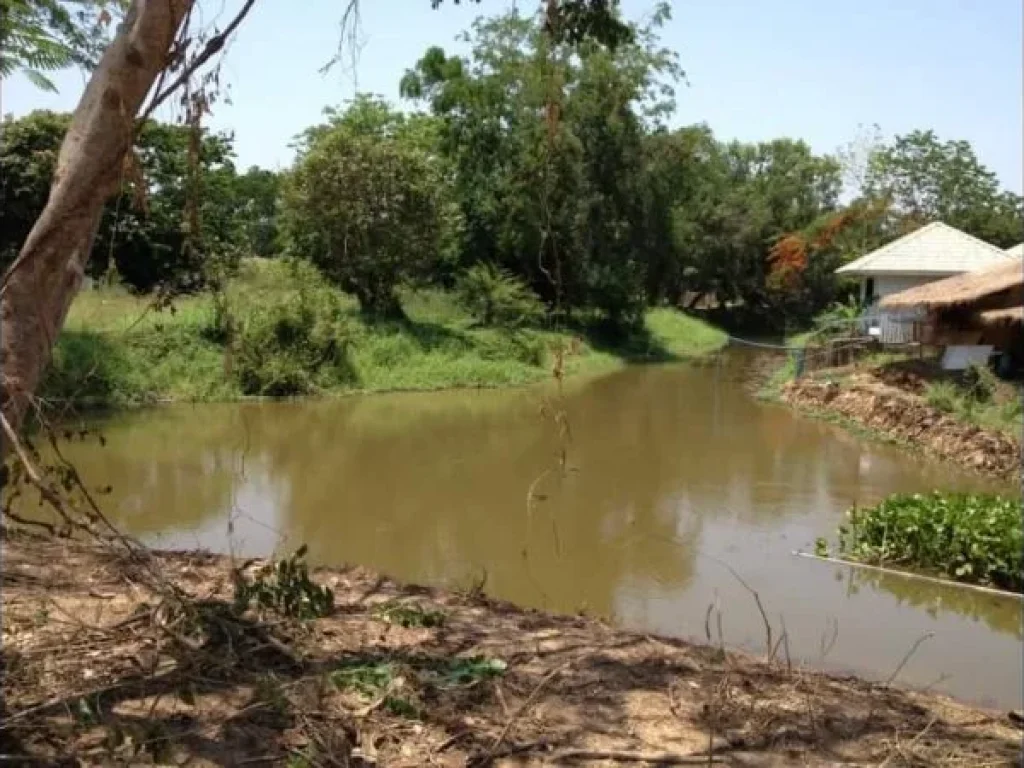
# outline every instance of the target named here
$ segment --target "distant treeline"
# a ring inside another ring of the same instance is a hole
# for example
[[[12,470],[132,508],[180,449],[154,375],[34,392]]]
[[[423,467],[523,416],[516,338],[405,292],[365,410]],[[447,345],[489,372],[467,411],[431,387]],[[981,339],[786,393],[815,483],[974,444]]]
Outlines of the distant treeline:
[[[325,113],[325,122],[302,133],[294,167],[282,174],[256,168],[236,171],[230,134],[203,132],[197,159],[189,163],[190,127],[150,123],[141,130],[134,162],[125,167],[121,194],[109,203],[88,269],[93,276],[112,274],[141,292],[160,286],[197,291],[215,270],[230,270],[240,255],[289,255],[311,261],[372,314],[398,312],[396,288],[404,283],[483,285],[484,301],[503,290],[565,316],[586,313],[620,325],[635,324],[649,305],[713,303],[774,327],[805,321],[850,291],[832,273],[845,261],[932,220],[941,220],[1004,248],[1019,242],[1024,225],[1021,197],[1004,190],[965,141],[940,141],[930,130],[884,140],[868,137],[832,155],[816,155],[804,141],[789,138],[757,143],[718,140],[705,124],[669,129],[676,86],[683,74],[675,54],[659,46],[657,31],[669,14],[666,5],[614,52],[592,43],[552,47],[535,20],[512,13],[476,22],[467,35],[471,53],[458,57],[430,47],[400,82],[407,110],[368,95]],[[10,263],[43,206],[69,115],[35,112],[3,123],[0,259]],[[844,184],[851,202],[840,204]]]

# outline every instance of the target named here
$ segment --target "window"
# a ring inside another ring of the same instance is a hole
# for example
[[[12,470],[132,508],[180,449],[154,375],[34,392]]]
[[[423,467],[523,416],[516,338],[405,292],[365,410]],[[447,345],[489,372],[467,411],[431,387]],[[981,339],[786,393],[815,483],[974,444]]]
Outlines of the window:
[[[874,304],[875,298],[875,281],[873,277],[868,277],[865,282],[865,290],[864,301],[866,305]]]

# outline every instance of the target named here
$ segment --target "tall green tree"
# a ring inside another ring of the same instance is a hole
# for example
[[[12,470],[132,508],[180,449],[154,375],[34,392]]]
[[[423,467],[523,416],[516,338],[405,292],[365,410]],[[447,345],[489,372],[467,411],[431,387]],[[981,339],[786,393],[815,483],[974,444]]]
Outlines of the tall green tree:
[[[328,122],[305,131],[294,170],[285,179],[282,201],[281,228],[288,251],[317,265],[326,275],[357,298],[364,313],[391,317],[402,314],[396,291],[402,283],[426,278],[441,258],[445,210],[443,166],[424,146],[425,134],[421,121],[409,120],[379,100],[362,95],[345,112],[328,112]]]
[[[755,144],[716,142],[706,128],[689,128],[678,132],[676,139],[685,149],[676,155],[692,172],[692,183],[683,186],[674,213],[673,228],[682,274],[682,287],[698,296],[712,294],[720,303],[741,307],[762,322],[780,324],[789,315],[803,311],[772,284],[771,247],[787,233],[807,227],[818,218],[836,209],[841,182],[840,164],[831,157],[815,155],[804,142],[784,138]],[[833,280],[824,264],[814,285],[824,293]]]
[[[471,49],[467,57],[449,57],[440,48],[431,48],[402,80],[402,95],[425,103],[443,122],[442,147],[455,168],[457,192],[466,222],[465,266],[477,261],[495,264],[524,278],[550,305],[567,309],[596,306],[615,322],[636,320],[644,303],[646,261],[644,171],[644,134],[671,109],[671,83],[680,73],[673,53],[658,47],[654,30],[668,18],[668,6],[660,6],[647,27],[630,26],[629,40],[611,49],[587,41],[573,48],[552,41],[542,24],[514,13],[477,22],[465,38]]]
[[[233,158],[233,140],[228,134],[203,134],[198,160],[201,184],[197,199],[201,228],[186,249],[185,217],[188,161],[189,127],[149,121],[140,129],[132,172],[121,171],[119,192],[105,207],[85,271],[98,278],[112,270],[134,289],[146,291],[160,284],[177,289],[195,288],[203,282],[203,262],[212,255],[222,256],[237,253],[243,246]],[[71,121],[71,114],[37,110],[19,119],[6,118],[2,125],[4,141],[0,147],[0,204],[4,225],[0,234],[0,262],[4,267],[13,260],[46,203],[61,143]]]
[[[234,193],[236,208],[236,217],[239,229],[240,245],[250,254],[263,257],[270,257],[276,252],[278,236],[277,209],[280,192],[280,174],[274,171],[252,166],[244,173],[238,175],[234,182]]]
[[[1020,242],[1024,225],[1024,207],[1020,196],[1001,189],[996,174],[981,163],[972,146],[964,140],[941,141],[933,131],[917,130],[881,145],[870,157],[864,188],[866,197],[890,199],[894,218],[893,229],[906,229],[908,224],[918,226],[933,221],[941,221],[1004,248]]]

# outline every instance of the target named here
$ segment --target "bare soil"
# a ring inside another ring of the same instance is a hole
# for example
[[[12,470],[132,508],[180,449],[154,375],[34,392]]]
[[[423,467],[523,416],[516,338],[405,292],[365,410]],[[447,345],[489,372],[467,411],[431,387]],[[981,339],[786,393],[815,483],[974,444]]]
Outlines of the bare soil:
[[[1022,466],[1021,442],[1008,434],[963,422],[928,405],[921,395],[931,374],[925,367],[901,366],[866,369],[832,370],[828,379],[810,376],[787,383],[781,394],[785,402],[802,409],[840,416],[895,441],[915,447],[927,454],[956,463],[984,474],[1015,480],[1020,479]]]
[[[107,764],[354,766],[713,764],[741,766],[784,765],[1020,765],[1020,731],[1005,714],[982,711],[941,697],[812,672],[735,653],[619,631],[593,619],[534,612],[476,595],[405,586],[361,569],[316,570],[312,578],[335,589],[335,610],[327,617],[306,621],[231,611],[233,563],[223,557],[196,552],[127,554],[121,549],[6,530],[3,542],[3,652],[5,697],[0,752],[12,763],[87,765]],[[383,664],[393,671],[384,690],[359,693],[331,682],[335,670]],[[465,659],[486,659],[496,673],[442,685],[429,673]],[[402,626],[386,619],[381,605],[437,612],[439,626]],[[173,585],[178,602],[169,600],[162,585]]]

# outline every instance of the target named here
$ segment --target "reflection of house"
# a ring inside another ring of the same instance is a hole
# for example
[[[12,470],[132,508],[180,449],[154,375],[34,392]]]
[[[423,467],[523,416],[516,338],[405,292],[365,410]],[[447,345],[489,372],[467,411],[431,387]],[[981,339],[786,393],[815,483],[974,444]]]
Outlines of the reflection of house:
[[[947,351],[963,359],[987,356],[993,349],[1010,353],[1012,357],[1021,360],[1024,310],[1024,261],[1012,257],[1008,262],[979,271],[960,275],[913,288],[884,298],[879,305],[885,311],[899,311],[916,310],[927,314],[924,342],[948,347]],[[950,367],[961,367],[955,364],[946,357]]]
[[[911,305],[898,308],[878,303],[888,296],[952,276],[973,272],[1010,261],[1014,257],[997,247],[940,222],[934,222],[861,257],[837,270],[838,275],[860,279],[860,296],[862,303],[868,307],[864,320],[868,330],[882,341],[893,343],[912,340],[914,323],[921,318],[919,310]]]

